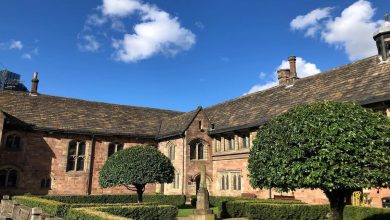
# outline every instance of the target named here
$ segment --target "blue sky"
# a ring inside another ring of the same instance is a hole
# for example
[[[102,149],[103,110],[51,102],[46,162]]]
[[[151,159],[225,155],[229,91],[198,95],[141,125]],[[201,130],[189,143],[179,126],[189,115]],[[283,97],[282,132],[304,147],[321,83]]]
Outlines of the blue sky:
[[[39,71],[39,93],[114,103],[187,111],[195,109],[199,105],[208,106],[255,91],[275,86],[275,70],[286,65],[284,61],[290,55],[298,56],[298,74],[302,77],[352,62],[377,53],[372,38],[372,32],[382,24],[383,15],[390,7],[383,1],[268,1],[248,0],[244,1],[230,0],[158,0],[154,1],[120,0],[69,1],[51,0],[1,0],[2,16],[0,20],[0,69],[6,68],[21,75],[24,82],[29,89],[33,71]]]

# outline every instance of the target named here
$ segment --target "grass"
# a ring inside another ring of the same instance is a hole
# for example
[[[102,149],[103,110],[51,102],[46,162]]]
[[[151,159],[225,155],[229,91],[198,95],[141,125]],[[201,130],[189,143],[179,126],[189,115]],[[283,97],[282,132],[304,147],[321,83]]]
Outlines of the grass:
[[[187,217],[191,215],[192,215],[194,208],[192,206],[188,205],[180,207],[179,206],[178,217]],[[218,215],[219,211],[218,207],[214,207],[210,208],[212,209],[214,213]]]

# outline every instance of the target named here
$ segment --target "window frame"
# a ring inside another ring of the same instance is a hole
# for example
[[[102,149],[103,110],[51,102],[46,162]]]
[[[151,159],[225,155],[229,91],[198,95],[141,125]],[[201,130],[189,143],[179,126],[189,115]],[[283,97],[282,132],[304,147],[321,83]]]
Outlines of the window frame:
[[[85,170],[86,157],[87,145],[86,141],[80,140],[70,140],[68,144],[68,150],[66,168],[66,172],[84,172]],[[68,154],[70,153],[70,148],[72,143],[74,143],[76,144],[75,153],[72,155]],[[80,146],[82,146],[82,144],[84,145],[83,154],[80,154]],[[72,164],[72,169],[70,169],[69,164],[70,158],[73,158]],[[79,163],[82,164],[82,169],[79,169]],[[82,163],[79,162],[82,161]]]
[[[107,158],[111,157],[113,155],[119,151],[123,150],[124,149],[124,145],[123,143],[115,142],[111,142],[108,144],[107,153]],[[114,153],[110,154],[110,148],[113,147],[114,147],[113,152]]]
[[[207,160],[207,146],[204,141],[200,140],[195,140],[197,141],[193,141],[189,144],[190,146],[190,160]],[[202,146],[202,151],[199,150],[199,145],[201,144]],[[201,159],[200,157],[201,154]]]
[[[11,166],[5,166],[0,168],[0,172],[3,171],[5,171],[4,186],[1,186],[1,183],[0,185],[0,189],[4,190],[5,189],[17,189],[20,177],[20,171],[17,169]],[[10,186],[9,185],[10,174],[13,170],[16,174],[16,177],[14,185]]]
[[[23,147],[24,141],[24,136],[19,132],[13,131],[9,131],[11,132],[7,132],[3,137],[2,148],[3,149],[6,151],[21,151]],[[13,145],[14,144],[15,140],[15,137],[17,137],[19,138],[19,143],[17,148],[11,148],[7,146],[8,138],[11,137],[12,136],[14,137],[12,141]]]
[[[170,141],[166,144],[167,148],[167,151],[168,157],[171,161],[175,160],[176,154],[176,145]]]

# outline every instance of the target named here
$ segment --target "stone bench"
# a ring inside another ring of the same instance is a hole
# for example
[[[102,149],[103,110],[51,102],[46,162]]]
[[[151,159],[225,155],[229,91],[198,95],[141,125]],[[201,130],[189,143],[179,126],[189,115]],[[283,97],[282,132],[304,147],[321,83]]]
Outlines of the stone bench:
[[[61,218],[52,218],[47,214],[43,213],[42,209],[40,208],[30,208],[26,206],[19,204],[12,200],[10,200],[8,196],[3,196],[3,199],[1,200],[0,213],[0,220],[61,220]]]

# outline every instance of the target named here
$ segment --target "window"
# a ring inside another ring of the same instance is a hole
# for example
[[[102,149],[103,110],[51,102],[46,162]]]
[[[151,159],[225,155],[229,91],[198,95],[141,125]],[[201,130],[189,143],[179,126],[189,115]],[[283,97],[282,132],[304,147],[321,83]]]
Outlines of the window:
[[[121,150],[123,150],[123,144],[115,143],[110,143],[108,149],[108,157],[112,156],[115,153]]]
[[[196,141],[191,144],[190,145],[190,159],[193,160],[200,160],[205,159],[204,154],[205,148],[204,144],[200,141]]]
[[[168,153],[168,158],[171,160],[175,160],[175,150],[176,146],[171,142],[169,142],[167,143]]]
[[[242,148],[249,148],[250,146],[250,141],[249,134],[246,134],[242,136]]]
[[[234,150],[235,149],[234,144],[234,137],[230,137],[226,138],[226,141],[228,150]]]
[[[80,171],[84,170],[85,154],[86,146],[85,142],[79,141],[71,141],[69,144],[68,148],[68,152],[67,171]]]
[[[175,189],[179,189],[180,187],[179,182],[180,184],[180,174],[177,172],[175,172],[175,174],[174,179],[172,183],[172,187]]]
[[[11,134],[6,137],[6,139],[5,148],[9,150],[20,150],[21,146],[21,137],[19,135],[15,134]]]
[[[202,120],[199,120],[198,122],[198,126],[199,130],[202,130],[203,128],[202,124]]]
[[[226,172],[221,172],[219,176],[220,176],[220,190],[227,190],[240,191],[241,189],[241,176],[240,172],[234,171],[224,171]]]
[[[41,181],[41,183],[40,188],[43,189],[51,189],[51,178],[43,178]]]
[[[216,152],[220,152],[221,150],[221,138],[220,137],[216,137],[214,140],[215,153]]]
[[[17,187],[18,173],[15,169],[9,168],[3,168],[5,169],[0,169],[0,188],[15,188]]]

